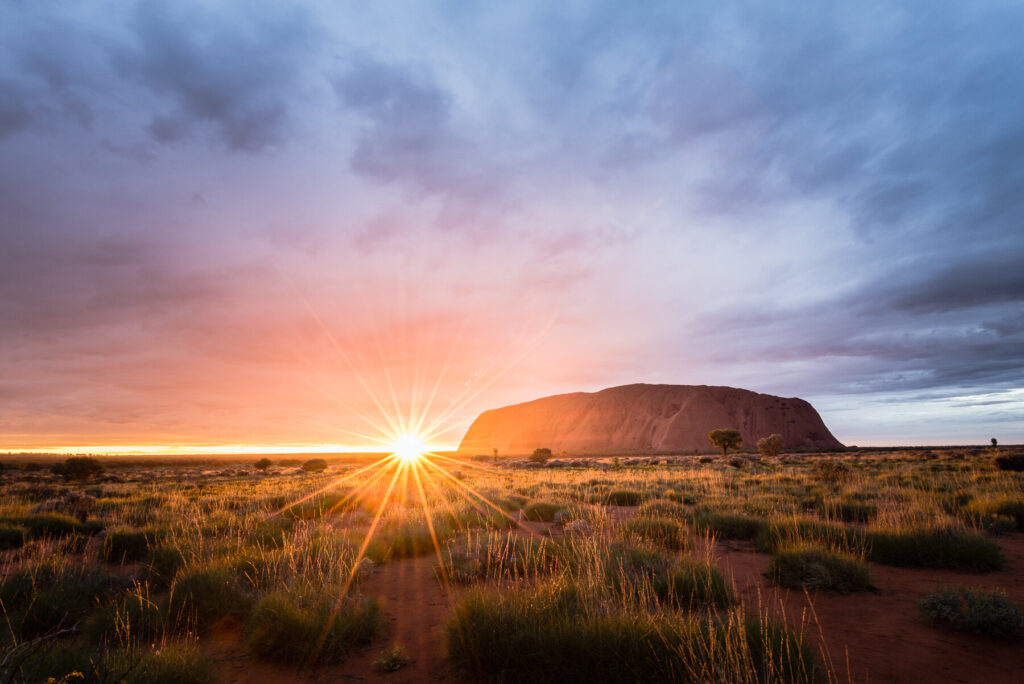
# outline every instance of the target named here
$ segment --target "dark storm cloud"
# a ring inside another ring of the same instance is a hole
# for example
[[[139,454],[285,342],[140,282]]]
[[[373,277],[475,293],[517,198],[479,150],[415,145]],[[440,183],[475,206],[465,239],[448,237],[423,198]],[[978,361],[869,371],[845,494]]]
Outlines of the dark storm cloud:
[[[304,60],[311,54],[317,34],[302,10],[289,6],[275,7],[261,3],[237,5],[225,11],[221,6],[186,6],[171,2],[139,4],[133,25],[135,44],[115,57],[119,70],[153,92],[170,100],[170,106],[152,116],[148,129],[153,138],[166,144],[186,138],[196,126],[209,126],[228,149],[255,152],[282,142],[295,84],[302,76]]]

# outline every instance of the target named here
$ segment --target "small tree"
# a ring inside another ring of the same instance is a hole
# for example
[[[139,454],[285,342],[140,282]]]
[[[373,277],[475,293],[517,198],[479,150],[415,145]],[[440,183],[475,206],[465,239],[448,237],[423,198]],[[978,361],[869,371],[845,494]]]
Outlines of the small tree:
[[[552,457],[552,452],[550,448],[536,448],[534,451],[529,460],[535,463],[544,464]]]
[[[997,438],[992,437],[990,441],[991,441],[991,445],[994,449],[998,446],[998,442]]]
[[[301,469],[306,472],[320,472],[327,469],[327,462],[323,459],[316,458],[318,459],[311,459],[302,464]]]
[[[70,457],[63,462],[55,465],[51,469],[52,472],[62,477],[65,481],[82,480],[86,480],[96,476],[103,472],[104,468],[102,464],[94,457]]]
[[[496,461],[498,460],[498,456],[499,452],[498,448],[494,447],[492,450],[493,456],[493,460]]]
[[[255,462],[253,465],[254,468],[260,471],[265,471],[274,464],[269,458],[264,457]]]
[[[760,454],[765,457],[777,457],[782,451],[784,447],[784,440],[780,434],[774,433],[766,437],[760,439],[757,443],[757,447]]]
[[[717,429],[710,432],[708,436],[710,443],[718,448],[722,449],[723,457],[727,456],[728,450],[731,448],[735,449],[742,445],[742,439],[739,431],[735,429]]]

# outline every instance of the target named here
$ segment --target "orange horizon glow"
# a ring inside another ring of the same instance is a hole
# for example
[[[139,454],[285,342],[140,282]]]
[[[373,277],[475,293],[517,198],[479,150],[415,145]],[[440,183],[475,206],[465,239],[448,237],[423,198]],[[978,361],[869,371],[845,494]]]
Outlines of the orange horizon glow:
[[[6,455],[29,454],[48,455],[62,455],[83,454],[128,456],[137,455],[144,456],[239,455],[310,454],[356,454],[373,453],[388,454],[395,453],[395,448],[391,445],[382,445],[378,444],[357,446],[336,444],[280,445],[251,445],[236,444],[232,445],[80,445],[22,448],[0,448],[0,454]],[[422,452],[457,452],[457,445],[441,445],[420,443]]]

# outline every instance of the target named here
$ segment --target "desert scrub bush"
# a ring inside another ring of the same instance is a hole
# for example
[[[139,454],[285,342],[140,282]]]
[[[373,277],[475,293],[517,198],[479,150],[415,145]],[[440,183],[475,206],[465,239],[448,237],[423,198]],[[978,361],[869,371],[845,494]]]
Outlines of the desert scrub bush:
[[[394,672],[409,664],[412,660],[407,654],[403,646],[399,645],[382,650],[380,657],[373,663],[385,672]]]
[[[168,624],[178,631],[202,633],[221,617],[244,615],[250,603],[250,597],[243,589],[236,574],[229,564],[221,562],[213,565],[191,567],[180,572],[172,584],[168,601]]]
[[[645,492],[635,489],[615,489],[608,492],[603,498],[606,505],[617,506],[636,506],[643,502],[646,498]]]
[[[920,602],[919,607],[922,617],[931,623],[982,636],[1001,638],[1018,638],[1024,635],[1024,611],[1019,604],[1010,599],[1004,590],[987,590],[980,588],[945,587],[929,594]]]
[[[568,681],[631,682],[777,681],[808,682],[816,680],[820,668],[811,650],[800,638],[757,620],[745,621],[737,612],[721,622],[664,613],[652,614],[618,606],[599,607],[578,586],[562,585],[501,593],[477,589],[466,593],[453,607],[446,630],[446,643],[451,659],[474,679],[488,681],[564,682]]]
[[[763,519],[744,515],[716,512],[705,510],[698,510],[693,513],[693,523],[695,531],[699,534],[707,536],[713,536],[729,539],[753,540],[766,524]]]
[[[155,542],[156,536],[155,531],[129,530],[116,530],[110,532],[103,540],[100,552],[100,558],[109,563],[131,563],[139,561],[146,557],[151,545]]]
[[[690,547],[690,541],[686,526],[675,520],[669,518],[646,515],[638,515],[623,524],[620,528],[620,534],[627,538],[631,537],[650,542],[671,550],[682,550]]]
[[[557,513],[570,507],[566,504],[547,501],[531,501],[524,506],[522,510],[522,516],[524,520],[535,521],[552,522]]]
[[[872,531],[867,534],[867,542],[869,549],[869,559],[882,564],[901,567],[922,567],[973,572],[987,572],[1001,569],[1006,564],[1000,546],[983,536],[957,529],[937,528],[905,531]]]
[[[851,473],[850,468],[847,464],[837,461],[816,461],[811,469],[811,473],[816,479],[825,484],[834,487],[838,487],[848,481]]]
[[[256,604],[248,621],[246,643],[253,654],[264,659],[294,664],[339,663],[355,647],[367,645],[381,634],[383,627],[383,610],[376,600],[349,597],[342,599],[335,597],[332,592],[317,592],[313,594],[272,593],[264,597]]]
[[[837,553],[823,548],[805,547],[801,548],[780,550],[772,557],[767,573],[770,580],[778,585],[791,588],[803,588],[815,590],[832,590],[844,593],[871,589],[869,568],[865,563],[854,555]]]
[[[317,459],[309,459],[302,464],[301,469],[305,472],[316,473],[325,471],[328,467],[327,462],[323,459],[315,458]]]
[[[3,524],[5,525],[0,525],[0,551],[15,549],[22,547],[25,542],[26,531],[23,527]]]
[[[92,457],[70,457],[64,461],[51,467],[52,472],[60,476],[66,481],[83,480],[90,479],[97,476],[103,472],[104,468],[100,461]]]

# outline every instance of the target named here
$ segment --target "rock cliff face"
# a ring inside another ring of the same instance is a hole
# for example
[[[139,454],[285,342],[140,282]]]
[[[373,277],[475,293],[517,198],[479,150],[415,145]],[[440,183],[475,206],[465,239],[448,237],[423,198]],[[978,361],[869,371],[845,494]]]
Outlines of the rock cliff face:
[[[740,430],[744,445],[755,446],[758,439],[773,433],[781,433],[787,448],[829,449],[843,446],[829,431],[816,411],[808,402],[797,398],[783,398],[730,387],[632,384],[589,393],[582,392],[553,396],[483,412],[472,424],[460,444],[459,452],[486,454],[497,448],[501,454],[512,455],[530,453],[536,448],[547,447],[555,451],[581,452],[705,450],[712,449],[706,434],[716,428],[734,428]]]

